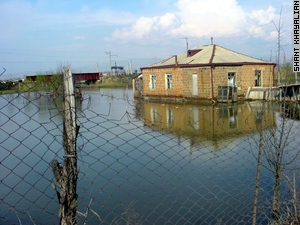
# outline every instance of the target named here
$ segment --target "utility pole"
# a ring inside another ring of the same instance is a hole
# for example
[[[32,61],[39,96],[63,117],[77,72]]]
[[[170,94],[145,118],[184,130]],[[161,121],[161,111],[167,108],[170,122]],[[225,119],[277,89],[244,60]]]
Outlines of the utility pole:
[[[118,55],[111,55],[111,54],[110,50],[109,52],[104,52],[108,55],[109,55],[110,69],[110,75],[112,75],[111,61],[111,56],[115,56],[118,57]]]

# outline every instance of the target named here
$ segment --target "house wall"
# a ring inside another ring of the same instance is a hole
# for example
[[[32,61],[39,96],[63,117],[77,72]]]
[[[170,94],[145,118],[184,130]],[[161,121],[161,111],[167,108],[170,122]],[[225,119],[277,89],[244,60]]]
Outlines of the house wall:
[[[207,99],[211,97],[211,88],[210,90],[211,85],[210,72],[210,67],[192,67],[188,68],[181,68],[182,72],[183,88],[184,97],[191,98],[196,98],[194,97],[200,98]],[[193,84],[192,75],[196,73],[198,76],[198,86],[197,84],[198,90],[198,96],[194,96],[193,94],[193,90],[192,86]]]
[[[144,94],[145,96],[170,97],[208,99],[212,97],[211,84],[211,71],[209,66],[205,67],[170,68],[150,69],[143,69],[143,82]],[[213,87],[214,97],[217,98],[218,86],[228,86],[228,72],[234,72],[239,95],[245,95],[249,87],[255,86],[255,70],[261,70],[261,79],[262,87],[270,87],[273,83],[273,65],[242,65],[238,66],[216,66],[212,68],[213,78]],[[198,76],[198,96],[193,96],[193,81],[192,77],[195,72]],[[166,74],[172,74],[172,90],[166,90]],[[150,89],[150,75],[152,74],[156,75],[156,89],[154,90]]]
[[[273,83],[273,65],[244,65],[242,66],[218,66],[213,68],[214,90],[214,94],[216,98],[217,94],[218,86],[224,86],[228,85],[228,73],[231,72],[235,72],[236,79],[236,83],[238,90],[238,94],[241,95],[245,95],[247,92],[248,88],[252,86],[254,87],[255,85],[255,73],[256,69],[261,71],[261,80],[262,84],[261,87],[271,87]]]
[[[253,86],[254,88],[255,84],[255,70],[261,70],[262,82],[262,86],[260,87],[272,87],[273,85],[273,72],[274,68],[273,65],[244,65],[242,68],[242,74],[243,74],[241,82],[242,83],[241,88],[241,90],[238,90],[239,93],[246,94],[247,91],[249,87]]]
[[[243,85],[243,81],[242,78],[244,75],[242,71],[242,66],[217,66],[212,69],[213,73],[214,92],[214,97],[217,97],[218,87],[219,86],[228,86],[228,73],[233,72],[235,73],[236,85],[238,88],[239,90],[242,85]],[[238,94],[240,94],[240,92],[238,89]],[[254,73],[253,75],[253,80],[254,78]]]
[[[143,69],[142,74],[143,72],[143,88],[144,96],[157,96],[176,97],[183,97],[183,86],[182,82],[181,69],[179,68],[163,68],[161,69]],[[166,74],[172,74],[172,90],[167,90],[166,87]],[[151,89],[149,83],[150,85],[150,75],[153,75],[151,74],[156,75],[156,89]]]

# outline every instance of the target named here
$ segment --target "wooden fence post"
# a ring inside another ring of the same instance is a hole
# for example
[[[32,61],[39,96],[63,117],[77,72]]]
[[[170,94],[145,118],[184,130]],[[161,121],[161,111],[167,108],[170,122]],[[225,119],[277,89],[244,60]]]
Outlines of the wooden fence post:
[[[56,190],[60,205],[59,207],[60,225],[73,224],[77,224],[76,216],[77,208],[77,194],[76,192],[78,175],[77,162],[76,141],[79,128],[76,124],[76,118],[74,88],[72,74],[69,68],[64,67],[63,70],[64,90],[63,97],[63,137],[64,157],[64,161],[63,166],[60,166],[57,159],[53,160],[51,164],[54,176],[60,188],[60,192],[57,191],[54,182],[52,182],[52,187]]]

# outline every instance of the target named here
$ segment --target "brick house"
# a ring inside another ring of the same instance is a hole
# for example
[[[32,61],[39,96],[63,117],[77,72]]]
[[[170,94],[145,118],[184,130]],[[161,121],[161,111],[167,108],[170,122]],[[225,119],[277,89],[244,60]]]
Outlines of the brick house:
[[[141,69],[143,76],[143,87],[142,94],[145,98],[152,99],[171,99],[176,100],[211,99],[215,99],[217,94],[218,86],[236,86],[239,95],[245,95],[249,87],[269,87],[274,85],[274,68],[276,64],[250,57],[230,50],[217,45],[206,45],[196,47],[188,51]]]

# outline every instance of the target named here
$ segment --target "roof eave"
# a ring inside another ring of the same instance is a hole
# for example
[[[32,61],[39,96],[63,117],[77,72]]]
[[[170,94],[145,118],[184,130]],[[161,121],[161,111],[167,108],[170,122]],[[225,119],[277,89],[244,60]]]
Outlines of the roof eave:
[[[235,66],[252,65],[271,65],[275,66],[278,65],[274,63],[262,62],[237,62],[235,63],[215,63],[197,64],[178,64],[177,66],[173,65],[156,66],[152,67],[147,67],[141,68],[141,70],[146,69],[155,69],[172,68],[181,68],[192,67],[196,67],[217,66]]]

